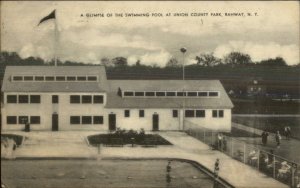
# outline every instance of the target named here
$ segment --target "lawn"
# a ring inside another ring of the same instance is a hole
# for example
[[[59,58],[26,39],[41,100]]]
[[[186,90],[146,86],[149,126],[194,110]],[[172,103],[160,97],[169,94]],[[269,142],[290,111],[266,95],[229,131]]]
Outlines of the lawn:
[[[292,131],[292,137],[300,140],[300,117],[232,117],[232,121],[238,123],[243,124],[243,125],[255,128],[262,130],[268,130],[266,131],[275,133],[277,131],[281,131],[279,132],[283,135],[285,125],[286,126],[290,126]]]
[[[255,134],[251,132],[252,133],[243,130],[232,127],[231,132],[228,133],[224,132],[223,134],[227,135],[225,136],[236,137],[260,137],[260,135]]]

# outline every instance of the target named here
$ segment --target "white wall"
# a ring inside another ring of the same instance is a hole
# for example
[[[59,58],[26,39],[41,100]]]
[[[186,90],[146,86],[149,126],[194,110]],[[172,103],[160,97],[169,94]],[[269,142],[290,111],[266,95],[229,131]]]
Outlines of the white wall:
[[[112,113],[116,114],[116,127],[124,128],[128,130],[130,129],[139,130],[143,128],[146,130],[153,130],[152,118],[155,113],[159,115],[159,130],[182,130],[183,128],[188,129],[189,123],[214,130],[231,131],[231,109],[224,109],[224,118],[212,118],[212,109],[206,109],[205,118],[183,118],[183,111],[178,108],[178,117],[174,118],[173,115],[173,109],[145,109],[145,117],[139,117],[139,109],[130,109],[130,117],[124,117],[124,109],[105,109],[106,99],[106,93],[95,93],[94,95],[98,95],[100,94],[104,96],[104,104],[70,104],[70,95],[93,95],[90,93],[4,93],[4,103],[1,108],[2,112],[2,130],[20,130],[24,129],[24,124],[11,124],[7,125],[6,120],[6,116],[41,116],[41,123],[37,125],[31,124],[31,130],[43,130],[52,131],[52,114],[57,112],[59,119],[59,130],[109,130],[108,121],[108,114]],[[6,97],[8,94],[15,95],[19,95],[23,94],[28,95],[41,95],[41,104],[6,104]],[[70,125],[70,116],[85,116],[83,115],[94,116],[103,116],[104,123],[95,125]],[[52,95],[59,95],[59,104],[52,104]]]
[[[224,117],[220,118],[216,118],[212,117],[212,110],[216,110],[214,109],[206,109],[205,116],[205,118],[185,118],[185,127],[186,129],[191,128],[197,128],[198,125],[201,128],[205,128],[213,130],[223,131],[226,132],[230,132],[231,130],[231,109],[217,109],[220,110],[224,110]]]
[[[6,120],[6,116],[40,116],[41,124],[31,124],[31,130],[52,130],[52,114],[57,112],[59,120],[59,130],[106,130],[107,128],[106,124],[88,125],[70,125],[70,116],[76,115],[81,116],[87,115],[92,116],[96,115],[99,116],[103,116],[104,120],[104,123],[106,123],[106,113],[104,108],[106,101],[106,93],[98,93],[94,95],[100,95],[100,94],[104,96],[104,104],[70,104],[70,95],[93,95],[90,93],[4,93],[4,104],[2,104],[2,130],[20,130],[24,129],[24,124],[7,124]],[[6,103],[6,99],[7,95],[41,95],[41,104],[16,104]],[[59,104],[52,104],[52,95],[59,95]]]
[[[220,118],[212,118],[212,109],[207,109],[205,113],[205,118],[192,117],[194,118],[188,118],[186,117],[182,118],[183,112],[179,109],[178,113],[178,117],[173,118],[172,111],[174,109],[145,109],[145,117],[139,117],[139,109],[130,109],[130,117],[124,117],[124,109],[120,110],[121,109],[112,109],[107,111],[108,113],[112,113],[116,114],[116,127],[123,128],[128,130],[131,129],[138,130],[143,127],[146,130],[152,130],[152,117],[155,113],[159,115],[159,130],[181,130],[189,128],[189,122],[195,126],[197,126],[215,130],[219,130],[229,132],[231,129],[231,109],[218,109],[220,110],[224,110],[224,117]],[[184,119],[184,125],[182,123]]]
[[[151,130],[153,129],[152,125],[152,121],[153,115],[155,113],[159,115],[159,130],[179,130],[179,127],[180,121],[179,117],[173,118],[173,109],[107,109],[107,112],[116,114],[116,127],[117,127],[128,130],[132,129],[135,130],[139,130],[142,128],[146,130]],[[124,111],[126,110],[130,110],[130,117],[125,117],[124,115]],[[139,110],[143,110],[145,111],[144,115],[146,116],[142,117],[139,117]]]

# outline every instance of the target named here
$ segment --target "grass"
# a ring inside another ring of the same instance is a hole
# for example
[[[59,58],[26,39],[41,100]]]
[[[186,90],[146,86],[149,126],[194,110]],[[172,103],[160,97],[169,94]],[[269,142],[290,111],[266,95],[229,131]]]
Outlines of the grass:
[[[23,136],[11,134],[1,134],[1,141],[6,138],[10,139],[14,139],[15,143],[16,141],[17,146],[21,145],[23,140]]]
[[[283,135],[285,126],[290,126],[292,131],[292,137],[300,140],[300,125],[299,127],[300,121],[300,117],[232,117],[233,122],[239,123],[244,125],[262,130],[265,130],[269,132],[275,133],[277,131],[281,131],[279,132]]]
[[[172,144],[162,137],[156,134],[145,134],[144,136],[140,136],[132,137],[128,135],[118,134],[97,134],[99,135],[94,135],[88,136],[88,139],[91,145],[96,146],[100,145],[98,144],[103,144],[109,146],[118,146],[122,145],[131,144],[147,146],[166,145],[172,145]],[[133,138],[135,139],[130,139]]]
[[[234,137],[260,137],[260,135],[255,134],[251,132],[249,132],[239,129],[232,127],[231,132],[229,133],[224,132],[226,133],[222,133],[227,136]]]

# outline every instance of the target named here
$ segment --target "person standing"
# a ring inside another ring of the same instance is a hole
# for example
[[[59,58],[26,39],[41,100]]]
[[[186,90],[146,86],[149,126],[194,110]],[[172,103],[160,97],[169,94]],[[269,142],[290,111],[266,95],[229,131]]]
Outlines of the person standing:
[[[218,136],[218,150],[220,150],[221,152],[222,148],[223,137],[221,133],[219,133]]]
[[[281,136],[279,132],[278,130],[275,136],[275,139],[277,144],[277,148],[280,148],[281,140]]]
[[[218,178],[218,174],[220,169],[219,166],[219,160],[217,157],[214,167],[214,177],[217,178]]]
[[[287,128],[288,137],[288,141],[291,137],[291,129],[289,125]]]
[[[288,127],[286,125],[284,128],[284,135],[286,136],[286,140],[290,140],[289,139],[288,136],[289,138],[288,131]]]
[[[264,131],[263,132],[261,136],[262,136],[262,144],[265,146],[267,144],[267,140],[269,135],[268,132]]]

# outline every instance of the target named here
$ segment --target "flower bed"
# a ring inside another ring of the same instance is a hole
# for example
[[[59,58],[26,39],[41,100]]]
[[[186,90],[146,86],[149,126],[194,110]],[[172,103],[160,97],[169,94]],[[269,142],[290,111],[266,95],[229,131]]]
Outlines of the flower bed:
[[[173,145],[165,139],[159,135],[155,134],[147,134],[142,130],[138,132],[137,131],[129,130],[130,131],[122,130],[118,129],[116,132],[107,134],[101,134],[88,136],[89,143],[94,146],[98,146],[100,144],[111,146],[122,146],[127,144],[131,144],[147,146],[166,145]]]

